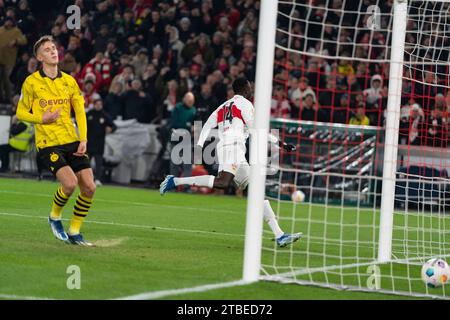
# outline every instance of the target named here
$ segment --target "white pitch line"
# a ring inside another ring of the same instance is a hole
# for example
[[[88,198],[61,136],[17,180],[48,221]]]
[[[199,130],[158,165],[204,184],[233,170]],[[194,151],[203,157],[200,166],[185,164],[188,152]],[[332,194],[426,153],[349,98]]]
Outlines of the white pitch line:
[[[113,300],[146,300],[157,299],[165,297],[183,294],[197,292],[203,292],[218,289],[239,286],[250,284],[250,282],[242,280],[235,281],[227,282],[222,283],[210,284],[193,287],[186,288],[165,290],[157,291],[152,291],[144,293],[122,297],[116,298]]]
[[[211,211],[230,214],[229,213],[242,215],[242,212],[230,210],[218,209],[213,210],[204,208],[184,206],[171,205],[155,203],[148,202],[142,203],[144,202],[137,202],[122,200],[115,200],[103,199],[95,197],[94,201],[98,202],[96,201],[111,203],[131,205],[147,207],[153,207],[157,206],[157,207],[187,210],[202,211],[207,212],[211,212]],[[42,197],[49,198],[53,198],[53,194],[34,193],[18,191],[4,190],[0,190],[0,193],[23,195]]]
[[[131,224],[115,223],[117,222],[99,221],[87,220],[83,223],[90,223],[108,225],[112,225],[125,227],[140,228],[150,229],[155,230],[170,231],[190,233],[196,233],[212,235],[216,235],[234,237],[239,237],[243,238],[246,235],[240,234],[224,233],[220,232],[216,232],[201,230],[189,229],[185,229],[165,227],[144,225]],[[25,218],[40,219],[47,219],[47,217],[21,214],[5,212],[0,212],[0,215],[8,216],[12,216]],[[64,219],[63,217],[62,221],[68,221],[71,219]]]
[[[4,299],[23,300],[55,300],[57,299],[49,298],[40,297],[28,296],[23,296],[8,294],[1,294],[0,292],[0,299]]]

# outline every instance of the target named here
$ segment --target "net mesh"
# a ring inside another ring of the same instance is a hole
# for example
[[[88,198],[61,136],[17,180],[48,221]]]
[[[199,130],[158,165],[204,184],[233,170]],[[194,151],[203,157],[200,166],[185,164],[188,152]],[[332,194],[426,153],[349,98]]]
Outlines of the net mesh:
[[[450,156],[448,149],[448,125],[450,105],[448,61],[449,57],[449,3],[434,1],[408,1],[401,102],[396,112],[400,120],[396,177],[392,243],[392,262],[382,264],[377,262],[379,241],[381,195],[385,141],[386,108],[388,100],[390,49],[392,41],[393,1],[291,1],[279,0],[271,115],[273,128],[279,129],[281,139],[299,146],[295,152],[281,152],[278,173],[267,177],[266,196],[273,200],[273,207],[285,232],[304,232],[303,240],[288,248],[278,248],[275,242],[270,242],[271,232],[264,230],[262,269],[264,279],[317,285],[341,289],[371,291],[443,298],[450,298],[449,285],[431,289],[421,280],[421,266],[427,259],[440,257],[450,262],[450,191],[448,175]],[[306,196],[304,203],[293,203],[290,196],[294,190],[302,190]]]

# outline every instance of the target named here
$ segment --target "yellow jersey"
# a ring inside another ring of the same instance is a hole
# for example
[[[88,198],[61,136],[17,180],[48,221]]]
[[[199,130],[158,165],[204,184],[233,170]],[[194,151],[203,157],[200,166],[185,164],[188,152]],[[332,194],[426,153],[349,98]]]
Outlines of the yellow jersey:
[[[41,69],[28,76],[23,84],[19,101],[16,113],[18,119],[22,121],[30,122],[35,124],[35,134],[36,146],[38,149],[81,141],[87,141],[87,127],[86,116],[84,106],[85,101],[82,95],[76,80],[71,76],[63,72],[58,71],[57,77],[53,79],[49,78]],[[49,124],[42,124],[43,113],[49,109],[53,112],[61,108],[61,113],[57,121]],[[78,135],[76,128],[71,119],[71,112],[73,108],[78,128]]]

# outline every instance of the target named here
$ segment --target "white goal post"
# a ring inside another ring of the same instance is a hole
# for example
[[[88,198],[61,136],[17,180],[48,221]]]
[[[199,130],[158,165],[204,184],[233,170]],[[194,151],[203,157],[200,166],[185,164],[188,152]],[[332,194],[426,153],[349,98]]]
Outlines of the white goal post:
[[[378,261],[383,263],[389,261],[391,257],[392,236],[395,186],[397,166],[397,158],[400,114],[398,111],[401,105],[402,76],[403,72],[403,59],[405,39],[407,14],[407,0],[396,0],[394,3],[394,12],[390,68],[389,78],[389,93],[386,118],[385,149],[383,165],[383,182],[381,202],[381,213]]]
[[[260,271],[261,247],[262,237],[263,209],[263,204],[265,193],[266,170],[267,160],[267,136],[269,129],[270,105],[272,90],[272,83],[269,79],[273,78],[273,69],[275,45],[274,47],[278,4],[278,0],[263,0],[261,3],[258,34],[257,59],[254,103],[256,107],[254,124],[255,128],[250,137],[250,158],[251,170],[250,175],[247,208],[246,230],[244,260],[243,280],[251,282],[259,280]]]

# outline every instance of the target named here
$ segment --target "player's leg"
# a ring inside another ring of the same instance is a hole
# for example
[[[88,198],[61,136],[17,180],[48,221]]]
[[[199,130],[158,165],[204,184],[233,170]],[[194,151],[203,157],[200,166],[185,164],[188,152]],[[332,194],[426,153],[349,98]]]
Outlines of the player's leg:
[[[62,210],[68,200],[75,190],[78,184],[78,180],[75,174],[71,168],[66,165],[58,170],[56,173],[56,179],[62,184],[57,190],[54,195],[51,214],[51,219],[60,219],[62,214]]]
[[[302,237],[302,233],[285,233],[280,227],[277,220],[275,215],[268,200],[264,200],[264,206],[263,213],[264,219],[267,223],[272,231],[276,239],[277,244],[281,247],[283,247],[297,241]]]
[[[68,165],[64,156],[63,147],[59,146],[55,146],[42,149],[38,151],[37,157],[43,166],[51,172],[61,184],[54,194],[50,214],[48,220],[54,235],[57,239],[68,242],[68,237],[64,229],[61,221],[62,211],[68,200],[78,184],[77,178],[72,170]]]
[[[67,202],[74,191],[78,183],[77,178],[69,166],[65,165],[57,170],[55,174],[56,178],[61,184],[54,194],[51,209],[50,215],[48,219],[52,231],[55,237],[60,240],[68,242],[68,236],[64,230],[61,220],[62,215],[62,211]]]
[[[237,159],[242,156],[237,153],[241,151],[234,146],[228,146],[221,148],[217,148],[217,153],[219,164],[220,164],[217,177],[210,175],[206,175],[191,177],[186,177],[178,178],[171,175],[167,176],[160,186],[160,194],[162,195],[168,191],[173,189],[180,185],[185,185],[211,188],[226,189],[231,185],[239,163]],[[245,152],[244,154],[244,160],[245,158]]]
[[[78,183],[80,190],[80,192],[76,200],[73,211],[73,214],[68,232],[69,239],[73,244],[89,246],[92,246],[92,244],[85,241],[80,232],[81,227],[85,219],[89,212],[96,189],[93,172],[91,168],[85,168],[75,173],[78,179]]]
[[[279,226],[278,222],[268,200],[264,200],[264,209],[263,207],[264,220],[267,222],[275,237],[277,239],[283,235],[284,233]],[[235,185],[240,189],[245,189],[248,185],[250,173],[250,166],[246,161],[241,163],[236,173],[234,180]]]
[[[68,163],[74,172],[77,178],[80,191],[75,203],[72,217],[68,231],[68,238],[71,243],[77,245],[92,246],[92,244],[84,240],[80,232],[81,227],[85,218],[87,215],[92,204],[92,200],[96,189],[96,185],[94,179],[93,171],[91,167],[89,158],[87,155],[79,156],[73,154],[78,150],[79,142],[76,142],[68,145],[67,144],[66,153]]]
[[[269,226],[274,235],[278,245],[281,247],[283,247],[300,239],[302,235],[301,233],[285,233],[280,227],[277,220],[274,212],[271,207],[269,200],[264,200],[263,215],[264,219]],[[249,181],[250,171],[250,166],[246,161],[242,161],[236,173],[234,180],[234,182],[238,188],[243,189],[247,187]]]
[[[177,178],[172,175],[168,175],[165,179],[160,186],[160,191],[161,195],[175,188],[180,185],[203,187],[222,189],[228,188],[231,184],[235,176],[231,173],[226,171],[220,171],[216,177],[211,175],[204,175],[200,176],[188,177]]]

